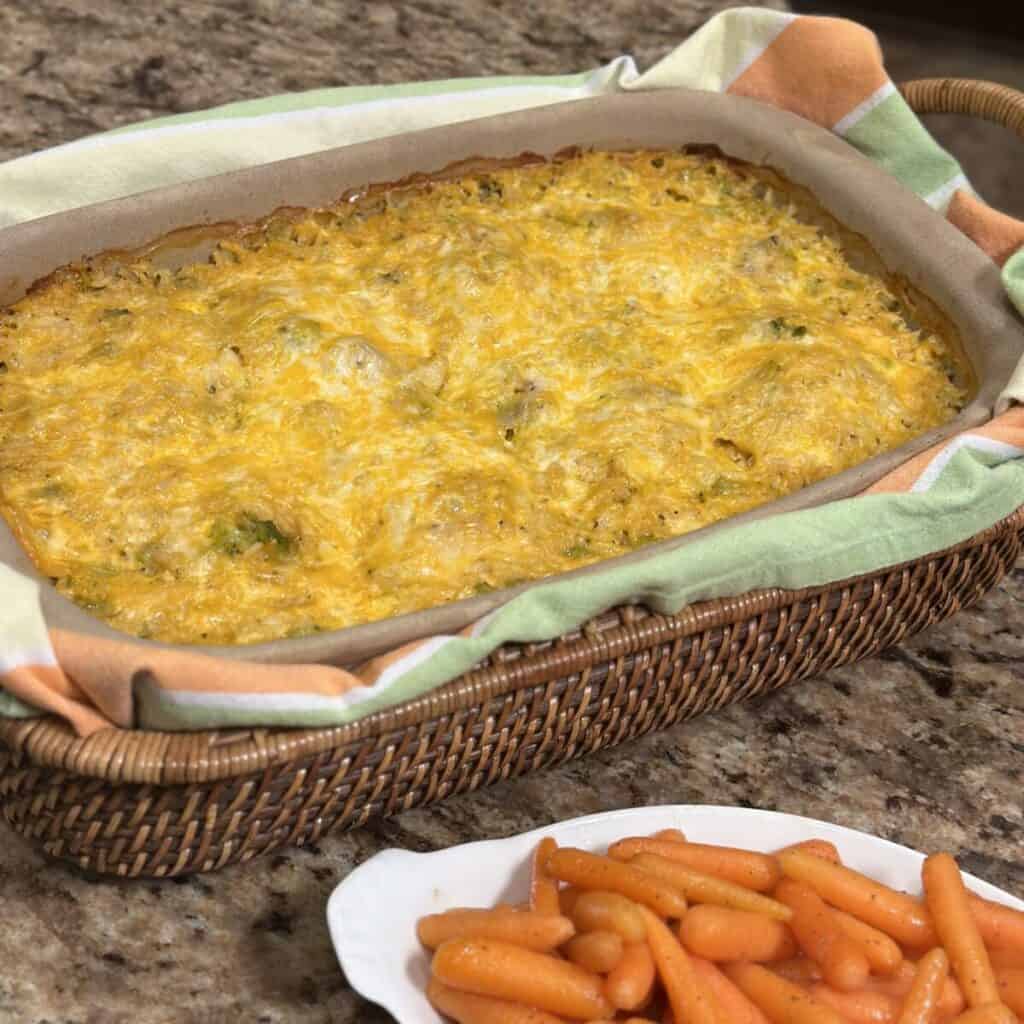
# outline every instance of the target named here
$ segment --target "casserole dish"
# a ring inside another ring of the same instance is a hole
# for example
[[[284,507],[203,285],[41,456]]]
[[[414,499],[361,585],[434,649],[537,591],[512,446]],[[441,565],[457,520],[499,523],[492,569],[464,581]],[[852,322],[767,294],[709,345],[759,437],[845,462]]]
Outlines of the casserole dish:
[[[1020,546],[1016,519],[949,552],[844,584],[796,593],[774,591],[703,603],[673,616],[655,616],[635,607],[618,608],[558,642],[501,649],[484,665],[427,697],[338,729],[200,733],[188,736],[108,732],[84,741],[72,739],[66,726],[48,720],[0,724],[0,735],[8,745],[4,813],[19,830],[40,835],[49,851],[101,870],[130,874],[163,874],[210,868],[289,842],[310,841],[336,820],[348,825],[624,739],[877,650],[973,601],[1011,565]],[[978,380],[975,398],[954,420],[887,455],[730,520],[729,524],[854,494],[917,451],[988,418],[1024,346],[995,265],[959,232],[866,159],[829,133],[782,111],[735,97],[678,91],[603,98],[449,127],[318,154],[32,222],[3,232],[0,305],[7,305],[56,268],[106,250],[135,250],[185,227],[257,220],[283,205],[319,206],[369,182],[393,181],[469,158],[501,159],[532,151],[547,157],[566,147],[629,149],[713,144],[730,157],[776,168],[788,180],[811,191],[843,225],[866,238],[886,267],[932,298],[959,333]],[[457,630],[508,599],[502,591],[328,634],[209,651],[223,656],[274,662],[319,661],[348,665],[418,637]],[[43,581],[43,603],[51,625],[110,635],[109,628],[73,605]],[[163,246],[171,260],[195,256],[196,234],[186,231]],[[24,552],[6,536],[2,558],[22,572],[34,572]],[[686,544],[699,533],[663,544]]]
[[[807,193],[765,169],[703,151],[632,150],[462,162],[429,179],[358,192],[325,209],[287,211],[216,240],[207,261],[168,267],[159,243],[143,259],[105,256],[53,274],[0,317],[0,360],[6,368],[0,419],[0,509],[43,573],[76,604],[119,630],[165,643],[244,644],[339,630],[608,561],[764,505],[949,425],[977,388],[954,327],[917,291],[884,269],[864,241],[833,221]]]
[[[853,495],[916,453],[964,429],[987,420],[1024,348],[1024,339],[1004,296],[997,269],[970,241],[847,144],[789,114],[740,98],[676,92],[606,97],[397,137],[270,165],[51,217],[7,230],[3,237],[6,256],[0,286],[0,308],[18,299],[35,282],[67,264],[105,252],[150,249],[158,265],[176,267],[207,258],[216,239],[281,207],[321,207],[369,184],[398,182],[425,174],[443,177],[453,163],[464,173],[467,161],[480,170],[529,152],[548,158],[572,145],[583,149],[634,150],[712,144],[729,157],[775,169],[789,183],[808,190],[845,229],[868,242],[859,255],[900,279],[934,303],[960,339],[977,382],[972,399],[956,417],[877,457],[729,520],[727,525]],[[502,588],[464,600],[364,624],[262,643],[211,646],[196,644],[195,649],[224,656],[275,662],[316,662],[351,665],[421,637],[458,631],[508,599],[519,588]],[[72,630],[117,635],[42,579],[44,613],[51,624]],[[0,525],[0,559],[39,577],[7,528]],[[663,548],[682,546],[726,524],[717,524],[660,542]],[[660,545],[649,545],[640,553],[619,557],[646,557]]]

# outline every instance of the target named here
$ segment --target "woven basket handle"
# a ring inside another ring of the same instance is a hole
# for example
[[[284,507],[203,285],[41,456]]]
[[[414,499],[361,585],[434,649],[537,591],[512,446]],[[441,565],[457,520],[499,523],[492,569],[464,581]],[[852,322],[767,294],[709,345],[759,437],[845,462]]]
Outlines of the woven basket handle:
[[[1001,124],[1024,137],[1024,92],[996,83],[972,79],[937,78],[913,80],[899,84],[898,88],[911,108],[918,114],[947,113],[970,115]]]

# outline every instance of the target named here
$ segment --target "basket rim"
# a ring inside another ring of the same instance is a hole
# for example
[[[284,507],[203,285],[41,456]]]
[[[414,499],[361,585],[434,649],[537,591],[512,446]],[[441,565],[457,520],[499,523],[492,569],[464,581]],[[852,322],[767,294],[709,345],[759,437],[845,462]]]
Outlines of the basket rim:
[[[993,122],[1024,136],[1024,92],[1006,84],[980,79],[943,76],[902,81],[896,86],[913,111],[920,115],[945,113],[966,115]]]
[[[661,615],[639,606],[619,606],[587,622],[580,630],[546,643],[508,645],[503,665],[500,651],[487,662],[430,693],[348,724],[323,728],[249,728],[170,732],[110,728],[84,738],[78,737],[64,720],[49,715],[30,719],[0,719],[0,743],[27,757],[35,765],[117,784],[181,785],[219,781],[263,771],[279,764],[411,727],[562,676],[587,670],[596,661],[624,657],[650,646],[681,638],[853,586],[860,581],[958,553],[1024,528],[1024,503],[1015,512],[960,543],[921,557],[823,585],[795,590],[772,588],[694,603],[673,615]]]

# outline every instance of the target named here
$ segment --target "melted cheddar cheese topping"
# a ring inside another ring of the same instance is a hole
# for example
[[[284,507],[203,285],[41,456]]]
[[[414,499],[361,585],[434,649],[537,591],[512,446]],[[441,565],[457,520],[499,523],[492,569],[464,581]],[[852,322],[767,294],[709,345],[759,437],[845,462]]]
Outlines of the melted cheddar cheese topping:
[[[0,315],[0,508],[37,564],[72,599],[121,630],[170,642],[242,643],[332,629],[406,612],[582,565],[731,516],[847,468],[949,419],[967,400],[962,369],[946,339],[908,324],[902,300],[878,277],[856,271],[829,233],[807,223],[767,175],[712,157],[667,152],[583,155],[373,193],[328,210],[283,215],[219,243],[209,262],[168,271],[145,259],[71,267]]]

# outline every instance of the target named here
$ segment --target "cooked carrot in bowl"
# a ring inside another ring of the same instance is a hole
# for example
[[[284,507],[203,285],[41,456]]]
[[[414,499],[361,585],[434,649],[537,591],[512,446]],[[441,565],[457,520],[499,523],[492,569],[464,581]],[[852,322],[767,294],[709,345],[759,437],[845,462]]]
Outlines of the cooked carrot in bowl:
[[[807,839],[771,854],[691,842],[680,832],[668,830],[649,837],[629,835],[610,845],[606,854],[559,846],[550,836],[539,843],[531,860],[529,892],[520,907],[469,910],[458,908],[419,919],[417,935],[434,956],[428,998],[437,1011],[458,1024],[553,1024],[583,1021],[654,1024],[1016,1024],[1024,1016],[1024,912],[978,897],[968,890],[955,859],[945,852],[924,861],[921,898],[895,890],[844,865],[837,847],[823,839]]]

